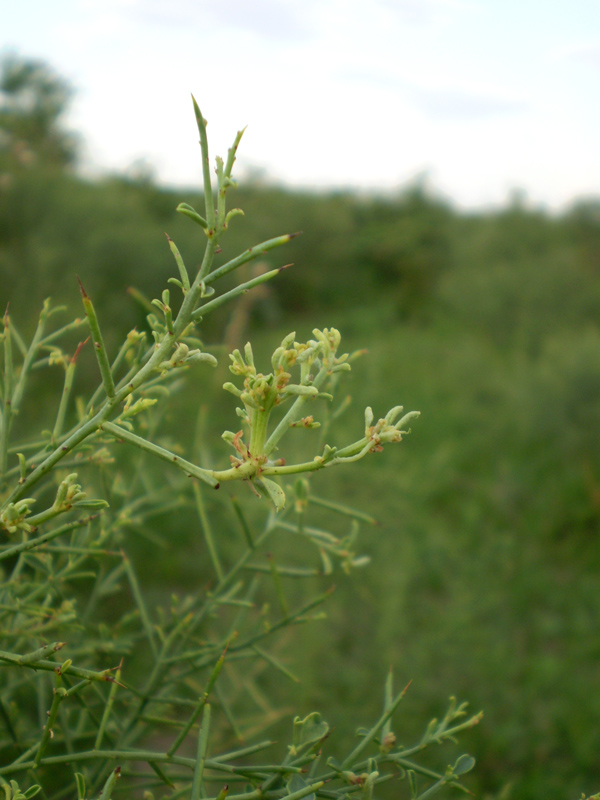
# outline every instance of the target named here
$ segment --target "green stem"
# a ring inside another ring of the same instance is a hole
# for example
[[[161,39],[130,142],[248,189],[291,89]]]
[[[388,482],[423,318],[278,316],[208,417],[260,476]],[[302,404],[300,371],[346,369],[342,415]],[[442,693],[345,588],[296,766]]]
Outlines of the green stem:
[[[232,653],[251,647],[257,642],[262,640],[270,636],[276,631],[300,620],[305,614],[321,604],[330,597],[334,589],[331,588],[292,614],[287,616],[270,626],[268,630],[254,635],[243,642],[230,646],[229,651]]]
[[[375,724],[363,738],[350,754],[344,760],[341,765],[342,770],[347,769],[355,762],[357,758],[373,740],[379,731],[390,718],[403,699],[408,689],[410,683],[397,695],[386,710]]]
[[[110,398],[114,397],[115,393],[115,388],[107,353],[102,334],[99,325],[95,309],[80,280],[79,282],[80,290],[94,345],[94,349],[100,370],[102,380],[106,394]]]
[[[71,665],[62,670],[62,674],[67,675],[72,675],[83,679],[96,681],[111,682],[114,680],[110,670],[106,670],[99,672],[75,667]],[[55,661],[41,659],[41,660],[25,665],[34,670],[54,671],[61,665]],[[5,661],[16,666],[21,666],[19,663],[19,655],[3,651],[0,651],[0,660]]]
[[[54,689],[53,701],[49,712],[37,752],[33,764],[33,770],[37,769],[39,765],[51,736],[58,712],[61,701],[64,699],[66,692],[64,688],[60,686]]]
[[[270,455],[276,448],[277,444],[289,428],[291,424],[301,417],[302,408],[309,398],[309,396],[303,395],[299,395],[268,438],[264,450],[265,455]],[[326,378],[329,373],[329,368],[323,365],[312,383],[319,390]]]
[[[153,628],[144,599],[140,590],[139,584],[134,570],[128,557],[123,552],[123,561],[133,596],[139,612],[141,621],[152,652],[156,658],[158,651],[154,636]]]
[[[67,754],[42,758],[39,764],[50,765],[77,763],[89,761],[108,760],[127,762],[133,762],[137,761],[146,762],[167,763],[178,766],[183,766],[194,769],[199,760],[178,756],[170,756],[166,753],[162,753],[140,750],[94,750],[77,753]],[[316,792],[324,785],[324,781],[320,780],[304,787],[299,791],[288,794],[285,788],[264,793],[260,788],[253,791],[228,796],[228,800],[259,800],[264,797],[269,800],[282,797],[286,800],[298,800]],[[206,768],[239,774],[251,774],[254,770],[243,767],[233,767],[212,759],[205,759],[204,764]],[[34,761],[23,761],[17,764],[13,764],[0,768],[0,775],[9,774],[13,772],[23,772],[34,767]],[[273,765],[262,768],[268,774],[275,772],[275,777],[279,776],[282,771]],[[216,796],[210,800],[218,800]]]
[[[27,378],[40,347],[43,333],[46,322],[50,313],[49,300],[44,301],[35,333],[23,362],[22,368],[14,390],[11,407],[12,415],[16,415],[19,410],[26,383]]]
[[[199,107],[195,99],[192,94],[193,105],[198,129],[200,137],[200,141],[202,160],[203,177],[205,200],[205,209],[206,217],[209,227],[209,235],[214,235],[215,229],[215,212],[211,181],[209,157],[208,144],[206,132],[206,124]]]
[[[118,389],[114,397],[106,402],[91,419],[75,428],[72,434],[39,465],[34,469],[26,479],[15,488],[9,497],[5,500],[4,507],[20,497],[43,476],[52,470],[54,466],[72,450],[89,436],[95,433],[126,397],[142,385],[153,373],[156,368],[165,358],[170,351],[172,346],[171,337],[166,337],[151,350],[147,361],[127,383]],[[186,298],[190,296],[191,291]]]
[[[202,785],[202,779],[205,766],[207,750],[208,750],[208,739],[210,726],[211,710],[210,704],[204,705],[202,721],[198,741],[197,757],[194,772],[190,800],[200,800]]]
[[[204,537],[211,560],[219,582],[221,582],[224,575],[223,570],[215,543],[209,519],[207,515],[200,487],[195,483],[193,488],[196,505]]]
[[[234,140],[232,147],[228,149],[228,154],[224,172],[226,178],[231,178],[231,176],[236,157],[237,151],[241,140],[246,128],[241,129],[243,130],[238,131]]]
[[[278,571],[281,576],[295,578],[299,578],[316,577],[322,574],[321,570],[314,568],[288,567],[278,566]],[[256,564],[252,563],[246,565],[244,569],[251,572],[255,572],[267,574],[271,572],[270,566],[263,564]]]
[[[373,445],[371,439],[363,438],[363,439],[337,451],[334,457],[326,461],[319,457],[312,461],[303,463],[279,466],[267,466],[261,469],[261,474],[266,476],[273,475],[281,475],[292,474],[315,471],[342,463],[348,463],[359,460],[369,453]]]
[[[279,572],[274,558],[272,554],[268,554],[268,559],[274,584],[276,594],[282,614],[284,618],[289,618],[289,607],[284,592]]]
[[[171,631],[164,641],[160,652],[154,661],[154,665],[143,692],[140,694],[138,702],[130,716],[128,725],[123,733],[122,740],[126,743],[136,736],[134,736],[136,727],[141,716],[145,708],[152,700],[151,696],[168,666],[164,663],[174,642],[183,630],[192,622],[193,614],[189,613],[183,617]]]
[[[121,674],[121,670],[120,669],[116,671],[115,680],[110,689],[108,701],[105,707],[95,741],[94,746],[94,750],[99,750],[103,739],[106,726],[110,716],[115,699],[116,693],[118,687]]]
[[[297,464],[278,466],[266,466],[261,470],[261,474],[266,476],[275,475],[287,475],[299,473],[317,471],[329,465],[319,461],[313,461]]]
[[[308,499],[309,504],[316,505],[338,513],[351,518],[359,520],[371,525],[375,526],[379,524],[377,520],[369,514],[335,502],[309,494]]]
[[[252,650],[255,652],[268,663],[295,683],[301,683],[301,680],[293,673],[288,669],[277,659],[269,653],[253,645]]]
[[[240,266],[261,256],[271,250],[288,242],[300,234],[300,232],[283,235],[263,242],[253,247],[249,248],[241,254],[208,274],[204,280],[205,284],[209,284],[222,277]]]
[[[12,402],[14,371],[12,353],[12,349],[10,319],[7,311],[3,317],[4,333],[4,379],[3,394],[4,398],[3,411],[0,420],[0,476],[5,475],[7,468],[8,449],[10,430],[13,415],[12,408]]]
[[[65,642],[55,642],[42,647],[35,651],[24,655],[19,658],[18,663],[21,667],[44,658],[48,655],[50,655],[59,650],[65,645]]]
[[[231,497],[231,503],[234,509],[234,511],[241,527],[248,546],[251,550],[255,550],[255,546],[250,528],[236,497]]]
[[[251,424],[251,433],[249,445],[249,453],[255,458],[262,456],[264,452],[267,430],[271,410],[265,402],[265,408],[257,409],[252,409]]]
[[[66,411],[72,388],[76,364],[75,360],[70,360],[65,373],[65,379],[56,419],[52,435],[52,441],[56,441],[61,435],[66,413]]]
[[[39,341],[39,348],[46,347],[50,344],[73,330],[78,330],[83,325],[89,324],[87,318],[78,318],[49,334]]]
[[[205,482],[213,488],[218,488],[219,482],[214,477],[212,471],[205,470],[161,447],[156,445],[118,425],[108,422],[103,422],[100,427],[118,440],[125,441],[170,463],[186,473],[190,477],[195,477]]]
[[[178,338],[182,336],[183,332],[193,319],[193,314],[197,304],[201,297],[204,285],[204,276],[209,273],[213,263],[216,246],[216,241],[213,239],[209,239],[206,247],[201,266],[191,287],[185,296],[174,325],[175,337]]]
[[[242,284],[197,308],[192,314],[192,319],[199,320],[211,312],[238,296],[246,293],[251,289],[273,278],[289,265],[275,269],[265,273]]]
[[[20,554],[23,552],[34,549],[45,543],[77,528],[88,524],[99,515],[91,515],[60,527],[48,533],[30,540],[25,541],[18,545],[6,548],[0,551],[0,561],[7,559]],[[41,587],[44,591],[46,587]]]
[[[226,761],[232,761],[247,755],[250,755],[273,746],[276,742],[271,740],[267,740],[262,742],[222,754],[211,759],[211,764]]]
[[[133,347],[127,338],[119,350],[111,366],[111,373],[115,376],[127,353]],[[118,391],[136,372],[139,368],[139,363],[135,358],[133,366],[129,369],[127,374],[121,378],[114,389]],[[103,388],[103,384],[100,384],[88,402],[86,408],[87,413],[93,408],[95,404],[102,396]]]
[[[225,184],[224,163],[221,157],[217,156],[216,158],[217,192],[216,234],[218,237],[224,229],[226,202],[226,192],[227,188]]]

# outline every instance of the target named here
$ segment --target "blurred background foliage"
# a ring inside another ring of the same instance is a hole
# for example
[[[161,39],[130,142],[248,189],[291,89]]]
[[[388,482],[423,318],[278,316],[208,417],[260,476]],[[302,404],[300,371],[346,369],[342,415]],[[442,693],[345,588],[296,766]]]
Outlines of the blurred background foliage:
[[[319,494],[361,507],[376,516],[382,525],[362,540],[373,564],[351,585],[341,581],[327,621],[298,633],[303,647],[295,649],[293,669],[304,678],[300,690],[270,683],[292,712],[303,714],[319,708],[336,727],[339,742],[348,741],[355,707],[374,719],[381,699],[374,690],[392,663],[400,680],[414,680],[405,702],[407,741],[419,733],[409,725],[441,711],[440,700],[453,693],[487,714],[467,745],[478,761],[479,795],[497,798],[509,783],[519,800],[577,797],[600,787],[599,585],[600,549],[600,199],[582,200],[556,215],[528,207],[518,192],[501,211],[462,212],[419,181],[391,196],[360,196],[339,192],[306,193],[252,179],[236,191],[235,200],[246,216],[233,220],[222,258],[273,236],[303,229],[287,250],[268,257],[270,268],[291,260],[296,265],[231,312],[213,316],[202,333],[208,346],[225,338],[231,348],[250,338],[264,355],[291,329],[305,337],[315,325],[341,328],[347,349],[368,348],[346,384],[354,402],[339,424],[361,430],[363,406],[371,404],[376,414],[399,402],[424,414],[403,447],[315,479]],[[156,185],[147,169],[87,181],[76,172],[77,137],[63,130],[62,117],[70,93],[68,86],[43,63],[8,58],[0,74],[0,301],[24,331],[33,328],[42,299],[50,295],[80,317],[75,274],[80,276],[96,306],[111,349],[133,325],[145,326],[143,305],[126,290],[133,285],[150,298],[158,296],[175,270],[163,231],[176,241],[189,267],[201,254],[196,228],[173,211],[180,200],[201,208],[200,192],[173,191]],[[233,406],[203,372],[203,381],[182,392],[170,423],[174,440],[178,421],[195,418],[199,404],[217,403],[210,427],[215,454]],[[185,546],[157,555],[140,539],[147,579],[167,587],[193,580]],[[191,549],[198,534],[184,527],[178,534]]]

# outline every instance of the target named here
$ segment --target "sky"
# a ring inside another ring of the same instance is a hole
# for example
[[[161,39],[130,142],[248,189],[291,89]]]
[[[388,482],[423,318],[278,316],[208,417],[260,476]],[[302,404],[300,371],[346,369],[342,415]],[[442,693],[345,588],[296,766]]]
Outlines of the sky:
[[[65,123],[83,137],[83,168],[89,173],[129,170],[141,162],[151,167],[160,183],[190,187],[201,183],[201,166],[190,93],[194,94],[207,120],[211,155],[225,154],[238,129],[247,126],[238,157],[238,178],[249,173],[301,188],[347,188],[388,193],[420,179],[465,209],[504,205],[515,189],[522,190],[531,205],[560,210],[578,198],[600,195],[600,2],[594,0],[368,0],[177,0],[19,0],[3,7],[0,26],[0,51],[43,59],[73,84],[76,93]]]

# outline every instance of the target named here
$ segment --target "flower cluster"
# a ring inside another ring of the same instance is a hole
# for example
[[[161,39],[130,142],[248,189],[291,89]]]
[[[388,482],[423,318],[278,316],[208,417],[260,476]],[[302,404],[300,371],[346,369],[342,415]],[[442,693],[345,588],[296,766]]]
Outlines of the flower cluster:
[[[286,430],[298,425],[304,402],[320,397],[331,400],[331,395],[320,391],[325,379],[335,372],[350,369],[347,354],[336,356],[341,339],[340,333],[334,328],[313,331],[315,338],[303,343],[295,341],[295,332],[288,334],[274,352],[271,359],[273,372],[264,374],[257,371],[250,342],[244,347],[244,355],[237,349],[230,356],[232,362],[229,369],[235,376],[243,378],[243,389],[239,388],[229,381],[223,386],[242,401],[244,407],[236,409],[238,414],[248,425],[251,432],[250,443],[245,452],[251,457],[260,458],[264,462]],[[294,399],[292,407],[274,433],[267,439],[267,425],[272,409]],[[241,433],[233,434],[226,432],[223,437],[241,454]],[[300,423],[306,427],[318,427],[312,416],[305,416]],[[299,380],[292,382],[292,371],[294,367],[299,368]]]

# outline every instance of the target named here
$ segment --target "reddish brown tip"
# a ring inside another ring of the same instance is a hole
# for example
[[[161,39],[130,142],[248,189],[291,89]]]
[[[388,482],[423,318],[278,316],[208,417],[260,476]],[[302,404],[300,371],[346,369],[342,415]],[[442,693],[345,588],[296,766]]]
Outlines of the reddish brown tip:
[[[75,363],[81,350],[85,345],[89,341],[90,337],[87,337],[84,341],[79,343],[71,359],[71,363]]]
[[[79,286],[81,294],[84,299],[89,299],[87,294],[79,277],[80,276],[76,276]]]

